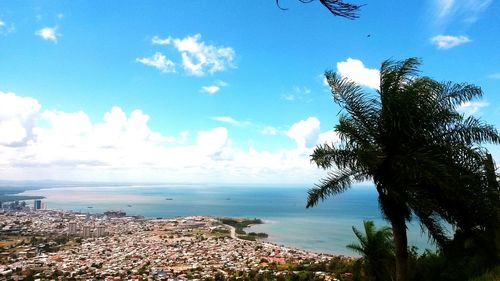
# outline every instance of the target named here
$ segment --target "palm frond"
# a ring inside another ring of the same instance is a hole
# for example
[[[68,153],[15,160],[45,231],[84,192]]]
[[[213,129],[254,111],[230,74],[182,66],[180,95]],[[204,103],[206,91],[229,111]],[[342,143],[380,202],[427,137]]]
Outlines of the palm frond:
[[[376,140],[377,136],[376,131],[373,127],[369,128],[364,126],[355,120],[350,116],[344,115],[339,116],[339,123],[335,126],[335,130],[337,133],[342,143],[346,144],[350,146],[368,146]]]
[[[378,114],[380,106],[380,103],[376,100],[368,96],[357,83],[347,78],[341,78],[336,72],[327,71],[325,74],[326,79],[331,89],[334,100],[346,110],[351,118],[363,125],[366,130],[370,129],[377,125]]]
[[[398,93],[397,89],[399,89],[407,85],[411,84],[412,79],[418,75],[419,71],[418,67],[420,66],[421,62],[418,58],[410,58],[402,61],[398,61],[388,60],[384,61],[381,66],[380,77],[380,93],[385,93],[386,96],[394,93]]]
[[[351,243],[351,244],[346,245],[346,249],[347,248],[354,251],[359,254],[362,255],[364,254],[364,251],[362,247],[358,244]]]
[[[358,172],[347,169],[344,169],[341,171],[330,172],[328,176],[320,181],[316,186],[308,191],[308,196],[306,208],[312,207],[321,201],[325,200],[327,197],[335,195],[341,193],[350,188],[354,177]]]
[[[361,245],[361,247],[365,247],[368,243],[370,235],[374,230],[374,225],[372,221],[364,221],[364,223],[365,235],[360,232],[356,227],[352,226],[352,229],[355,235],[358,239]],[[366,224],[370,222],[371,222],[371,226]]]
[[[357,162],[356,154],[352,150],[344,149],[340,149],[328,144],[322,144],[324,145],[319,145],[315,148],[311,157],[311,161],[315,163],[319,167],[326,169],[330,168],[334,165],[340,169],[347,168],[354,168]]]
[[[320,0],[321,4],[327,8],[334,16],[338,16],[346,18],[351,20],[355,19],[359,17],[358,13],[363,5],[359,5],[348,3],[343,2],[345,1],[339,0]],[[276,0],[276,5],[282,10],[288,10],[282,7],[279,2],[281,0]],[[310,3],[315,0],[299,0],[300,2],[305,3]]]
[[[480,87],[471,84],[465,83],[460,83],[444,82],[440,83],[439,92],[440,98],[440,102],[446,104],[450,106],[456,106],[466,102],[468,102],[475,98],[479,98],[482,97],[483,93]]]
[[[343,17],[349,19],[355,19],[359,17],[358,13],[361,8],[364,5],[359,5],[347,3],[341,0],[320,0],[320,1],[333,15]]]
[[[442,133],[440,137],[447,141],[451,141],[455,143],[463,143],[469,145],[476,143],[493,143],[497,144],[500,143],[500,136],[498,132],[494,126],[485,123],[473,116],[469,116],[464,121],[458,122],[453,126],[447,130]]]
[[[441,246],[445,244],[449,239],[446,235],[444,228],[440,223],[439,216],[435,213],[431,213],[421,208],[414,208],[414,212],[418,217],[420,221],[422,229],[424,228],[428,230],[429,238],[437,242],[438,245]]]

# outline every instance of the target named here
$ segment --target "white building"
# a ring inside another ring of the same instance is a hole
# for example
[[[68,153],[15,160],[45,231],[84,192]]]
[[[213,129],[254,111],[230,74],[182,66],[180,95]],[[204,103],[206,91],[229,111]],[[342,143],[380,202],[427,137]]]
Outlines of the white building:
[[[96,237],[100,237],[105,236],[105,226],[101,225],[99,225],[98,227],[97,225],[96,232]]]
[[[83,226],[83,231],[82,235],[84,238],[88,238],[91,237],[91,226]]]
[[[68,231],[68,235],[75,235],[77,234],[77,230],[76,226],[77,228],[76,222],[69,222]]]

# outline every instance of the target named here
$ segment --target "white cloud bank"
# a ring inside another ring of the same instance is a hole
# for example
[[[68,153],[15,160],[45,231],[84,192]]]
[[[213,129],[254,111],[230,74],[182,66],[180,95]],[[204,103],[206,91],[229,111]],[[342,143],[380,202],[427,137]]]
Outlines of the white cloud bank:
[[[442,35],[438,35],[432,38],[431,37],[431,42],[436,45],[439,49],[448,49],[471,42],[471,40],[466,36],[460,36]]]
[[[157,45],[172,46],[180,53],[182,61],[183,68],[187,74],[197,76],[205,76],[207,73],[212,74],[226,70],[235,67],[234,63],[235,53],[234,49],[230,47],[212,45],[201,41],[201,34],[194,34],[196,35],[179,38],[168,37],[163,39],[157,36],[152,37],[152,44]]]
[[[379,89],[380,85],[380,72],[376,69],[371,69],[366,67],[361,60],[349,58],[345,61],[337,62],[337,70],[340,75],[344,78],[346,77],[360,85],[368,87],[374,89]]]
[[[42,108],[36,99],[0,92],[0,175],[1,179],[24,180],[38,180],[42,179],[96,181],[142,181],[239,183],[314,183],[325,173],[311,164],[309,157],[314,145],[326,141],[335,143],[336,139],[334,132],[320,133],[320,120],[315,117],[310,117],[291,125],[287,133],[298,145],[294,148],[273,151],[257,150],[252,147],[240,147],[231,141],[229,129],[221,126],[202,130],[194,133],[194,139],[189,138],[190,134],[187,130],[169,136],[153,130],[148,124],[150,117],[141,110],[135,110],[129,113],[124,112],[120,107],[114,107],[103,115],[102,121],[93,122],[85,112],[67,112]],[[219,121],[239,122],[233,119],[219,117]],[[274,130],[269,129],[271,136]]]
[[[0,91],[0,145],[10,146],[23,145],[32,135],[33,131],[34,121],[41,107],[37,100],[27,97],[19,97],[12,93],[4,93]]]
[[[57,33],[57,27],[44,27],[36,32],[35,34],[45,40],[55,42],[53,43],[57,43],[58,39],[61,35]]]

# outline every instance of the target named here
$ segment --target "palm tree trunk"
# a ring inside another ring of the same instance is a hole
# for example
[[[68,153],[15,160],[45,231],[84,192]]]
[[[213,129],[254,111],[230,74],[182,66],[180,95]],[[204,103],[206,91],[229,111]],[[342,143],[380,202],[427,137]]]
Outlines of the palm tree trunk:
[[[396,281],[408,281],[407,270],[407,262],[408,258],[407,243],[407,236],[405,219],[403,215],[398,216],[394,216],[390,219],[392,227],[395,246],[396,266]]]

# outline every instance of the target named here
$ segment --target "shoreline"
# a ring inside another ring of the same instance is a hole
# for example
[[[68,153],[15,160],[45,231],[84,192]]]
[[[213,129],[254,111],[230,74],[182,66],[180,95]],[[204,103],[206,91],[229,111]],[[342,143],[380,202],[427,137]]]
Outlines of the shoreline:
[[[360,227],[363,220],[367,219],[374,220],[377,225],[388,224],[379,215],[376,198],[369,190],[354,190],[331,202],[327,202],[313,209],[304,209],[303,204],[305,191],[293,189],[254,188],[250,189],[196,188],[180,188],[155,186],[150,188],[115,187],[102,189],[97,187],[48,188],[43,190],[31,190],[23,193],[27,195],[44,195],[47,208],[79,211],[83,213],[101,213],[110,209],[125,211],[129,214],[142,215],[151,219],[161,217],[170,218],[193,215],[207,215],[219,217],[244,217],[251,218],[258,217],[264,220],[267,224],[254,226],[245,231],[266,232],[269,236],[266,241],[299,249],[330,254],[341,254],[347,256],[358,256],[344,247],[355,240],[352,230],[352,226]],[[422,234],[418,225],[414,222],[409,231],[409,242],[420,249],[433,248],[429,243],[426,236]],[[173,198],[173,201],[165,201],[165,198]]]

